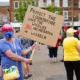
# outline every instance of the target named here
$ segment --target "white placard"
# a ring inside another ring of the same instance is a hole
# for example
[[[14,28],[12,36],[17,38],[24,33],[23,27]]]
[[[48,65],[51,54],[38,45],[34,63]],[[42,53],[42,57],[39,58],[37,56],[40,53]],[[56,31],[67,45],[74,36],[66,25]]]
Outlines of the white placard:
[[[49,46],[53,46],[53,48],[56,44],[58,37],[64,21],[64,17],[62,15],[58,15],[54,13],[50,12],[46,10],[44,10],[40,8],[32,6],[29,6],[27,11],[26,12],[26,13],[23,24],[20,30],[20,34],[19,35],[23,37],[28,38],[37,42],[38,42],[49,45]]]

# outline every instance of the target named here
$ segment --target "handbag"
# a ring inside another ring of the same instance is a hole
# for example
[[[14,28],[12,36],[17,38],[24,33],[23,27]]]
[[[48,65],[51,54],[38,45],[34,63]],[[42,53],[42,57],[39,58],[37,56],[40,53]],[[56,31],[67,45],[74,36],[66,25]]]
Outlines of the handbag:
[[[10,68],[6,69],[5,69],[3,74],[5,74],[3,76],[4,80],[14,80],[20,77],[18,69],[16,66],[11,66]]]
[[[20,77],[19,71],[17,67],[18,63],[19,62],[16,62],[16,66],[14,65],[10,67],[3,70],[3,76],[4,80],[14,80]],[[14,44],[15,49],[16,51],[16,55],[17,53],[17,52],[15,43]]]

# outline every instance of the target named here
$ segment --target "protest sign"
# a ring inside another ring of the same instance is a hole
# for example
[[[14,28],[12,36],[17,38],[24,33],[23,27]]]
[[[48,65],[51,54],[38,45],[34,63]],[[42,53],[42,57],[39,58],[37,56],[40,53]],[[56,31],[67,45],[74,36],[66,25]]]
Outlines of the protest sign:
[[[60,32],[61,28],[63,24],[63,16],[55,14],[56,13],[52,13],[48,11],[41,9],[37,7],[31,6],[29,6],[24,19],[23,26],[21,28],[20,32],[20,36],[31,39],[32,40],[43,43],[44,44],[46,44],[50,46],[55,46]]]

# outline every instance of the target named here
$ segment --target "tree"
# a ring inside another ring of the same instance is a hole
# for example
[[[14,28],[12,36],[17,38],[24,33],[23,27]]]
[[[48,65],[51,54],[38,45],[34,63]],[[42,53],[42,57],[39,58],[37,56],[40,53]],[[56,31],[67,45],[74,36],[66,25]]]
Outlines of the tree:
[[[17,9],[17,13],[15,14],[15,17],[16,17],[17,21],[23,22],[25,14],[28,8],[28,5],[33,5],[33,6],[37,6],[35,5],[35,0],[20,0],[20,2],[19,2],[19,8]],[[60,8],[55,7],[54,4],[47,7],[47,8],[44,8],[46,10],[60,15],[61,14],[61,11]],[[24,4],[22,5],[22,3]],[[24,3],[23,2],[24,2]]]
[[[59,15],[61,15],[61,11],[60,8],[58,8],[53,5],[54,6],[50,5],[46,8],[45,9],[45,10],[55,13]]]
[[[28,8],[28,5],[32,5],[35,6],[35,1],[33,0],[20,0],[19,4],[19,8],[17,10],[16,15],[15,13],[14,18],[15,16],[17,21],[23,22],[25,14]]]

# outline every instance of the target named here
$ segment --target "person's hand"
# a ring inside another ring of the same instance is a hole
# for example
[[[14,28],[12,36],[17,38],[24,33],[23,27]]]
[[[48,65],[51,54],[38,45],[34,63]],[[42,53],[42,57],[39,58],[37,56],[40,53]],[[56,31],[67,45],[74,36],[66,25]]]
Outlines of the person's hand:
[[[28,64],[32,62],[32,60],[30,59],[26,59],[25,57],[24,62],[26,62]]]
[[[39,49],[39,47],[38,43],[34,43],[32,46],[32,49]]]

